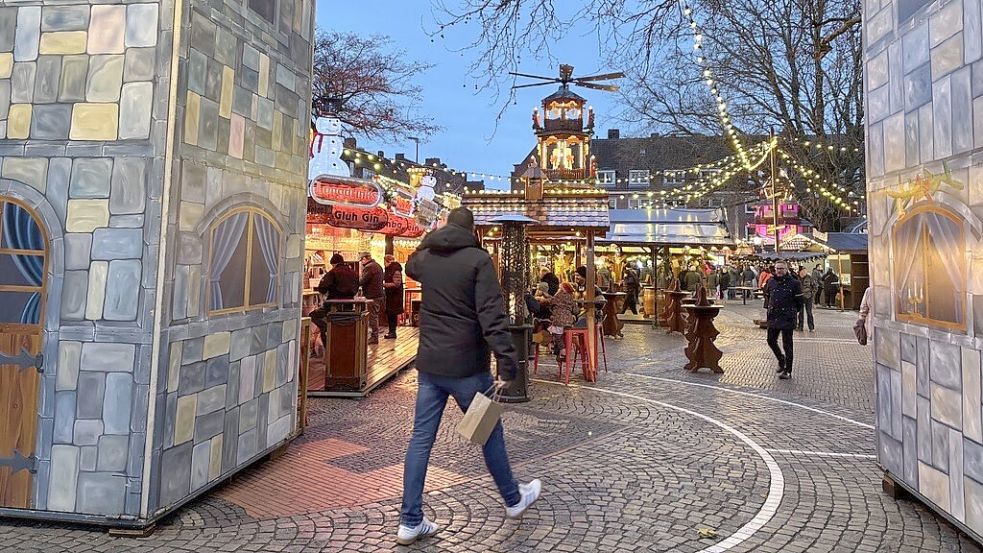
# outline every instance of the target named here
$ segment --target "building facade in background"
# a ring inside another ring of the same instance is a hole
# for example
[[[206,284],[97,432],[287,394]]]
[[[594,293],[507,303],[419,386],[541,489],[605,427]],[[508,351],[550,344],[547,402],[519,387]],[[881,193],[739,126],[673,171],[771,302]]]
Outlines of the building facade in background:
[[[983,424],[981,420],[981,367],[980,338],[983,334],[983,171],[980,158],[983,147],[983,20],[980,0],[933,2],[926,0],[869,0],[864,3],[866,128],[870,273],[874,302],[873,344],[876,375],[878,458],[889,478],[910,491],[981,541],[983,534]]]
[[[0,412],[0,514],[59,518],[116,525],[145,525],[286,442],[296,423],[298,337],[310,116],[310,83],[313,0],[162,1],[121,3],[71,1],[38,5],[0,1],[0,389],[21,391],[17,399],[4,394]]]

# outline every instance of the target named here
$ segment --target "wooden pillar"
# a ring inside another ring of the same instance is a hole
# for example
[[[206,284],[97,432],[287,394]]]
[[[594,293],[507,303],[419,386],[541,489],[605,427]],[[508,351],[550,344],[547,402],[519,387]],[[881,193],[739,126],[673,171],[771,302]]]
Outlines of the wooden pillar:
[[[840,302],[840,311],[844,311],[845,295],[843,281],[842,258],[842,254],[837,253],[837,260],[839,279],[838,286],[839,290]]]
[[[594,301],[595,297],[595,293],[596,271],[594,259],[594,236],[592,230],[588,230],[586,236],[586,270],[587,268],[586,288],[584,297],[587,302],[586,307],[587,326],[588,332],[588,353],[595,376],[597,368],[597,333]]]
[[[654,328],[659,326],[659,319],[658,315],[660,311],[658,298],[659,294],[658,277],[659,271],[657,247],[652,246],[648,247],[652,266],[650,274],[652,279],[651,285],[653,286],[655,292],[653,301],[654,313],[651,314],[652,318],[652,327]]]
[[[575,242],[575,257],[574,270],[579,267],[583,265],[582,256],[582,245],[580,241]]]

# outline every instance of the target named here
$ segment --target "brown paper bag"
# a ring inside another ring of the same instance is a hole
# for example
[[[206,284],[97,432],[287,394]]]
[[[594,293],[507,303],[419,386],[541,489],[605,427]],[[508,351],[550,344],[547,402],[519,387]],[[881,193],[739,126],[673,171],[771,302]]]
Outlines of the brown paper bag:
[[[478,392],[474,397],[466,413],[457,428],[458,433],[475,445],[483,446],[487,441],[491,433],[495,427],[504,411],[504,406],[500,403],[482,393]]]

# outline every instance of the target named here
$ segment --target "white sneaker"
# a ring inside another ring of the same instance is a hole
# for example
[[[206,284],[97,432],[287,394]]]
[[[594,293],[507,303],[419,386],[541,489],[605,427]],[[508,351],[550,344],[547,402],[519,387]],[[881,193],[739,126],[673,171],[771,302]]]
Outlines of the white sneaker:
[[[535,479],[527,484],[519,484],[520,499],[519,503],[514,506],[506,507],[506,516],[510,519],[519,519],[530,506],[537,501],[541,493],[542,488],[542,484],[539,479]]]
[[[420,524],[414,527],[410,527],[400,524],[397,535],[397,543],[401,545],[410,545],[420,538],[429,537],[435,534],[439,531],[439,526],[425,518]]]

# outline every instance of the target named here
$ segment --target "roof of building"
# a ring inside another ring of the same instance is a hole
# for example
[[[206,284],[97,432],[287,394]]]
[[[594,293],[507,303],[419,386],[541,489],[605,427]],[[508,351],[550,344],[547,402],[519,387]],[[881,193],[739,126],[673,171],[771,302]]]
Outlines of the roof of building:
[[[586,99],[577,94],[571,90],[565,85],[561,85],[558,90],[543,99],[544,103],[554,100],[558,100],[569,99],[581,102],[586,102]]]
[[[606,192],[594,190],[572,190],[560,189],[545,191],[542,201],[527,201],[523,193],[504,192],[500,193],[492,192],[465,194],[462,199],[462,205],[473,211],[476,226],[495,226],[493,219],[506,215],[523,215],[537,221],[536,228],[557,228],[606,229],[610,226],[608,198]]]
[[[690,135],[688,136],[654,136],[635,138],[594,138],[591,143],[591,153],[596,157],[598,170],[615,170],[617,174],[626,176],[630,170],[646,170],[654,171],[689,168],[699,164],[717,161],[735,153],[723,136]]]
[[[723,209],[693,209],[667,208],[642,210],[638,209],[611,209],[609,215],[611,225],[603,242],[622,244],[672,246],[733,246],[737,244],[727,228]]]

